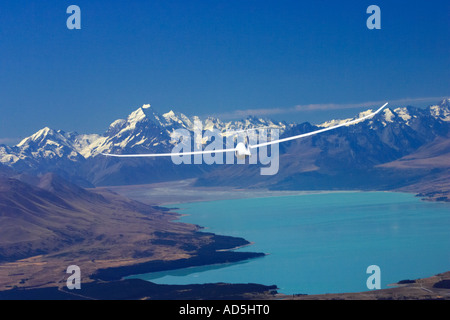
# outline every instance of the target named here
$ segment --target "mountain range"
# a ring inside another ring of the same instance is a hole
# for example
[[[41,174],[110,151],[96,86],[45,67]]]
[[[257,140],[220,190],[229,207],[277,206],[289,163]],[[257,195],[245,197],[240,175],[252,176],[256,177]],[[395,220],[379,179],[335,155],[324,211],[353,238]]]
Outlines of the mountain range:
[[[278,190],[392,190],[415,193],[429,200],[450,201],[450,99],[426,108],[402,107],[385,110],[369,120],[306,138],[280,144],[279,172],[272,176],[260,176],[259,171],[261,164],[218,165],[174,165],[170,158],[150,159],[105,158],[101,153],[131,153],[170,152],[174,144],[169,135],[176,129],[194,130],[194,122],[201,119],[170,112],[161,115],[148,105],[139,108],[125,118],[114,121],[104,134],[79,134],[45,127],[14,146],[0,145],[0,265],[0,291],[23,294],[14,288],[52,287],[58,294],[65,283],[67,266],[76,263],[83,271],[83,286],[112,285],[125,285],[117,279],[133,274],[244,260],[265,255],[261,253],[223,250],[249,244],[246,239],[215,235],[204,232],[197,226],[173,221],[179,216],[170,210],[129,199],[102,186],[141,184],[190,178],[197,187],[255,188]],[[320,124],[279,122],[251,117],[241,121],[223,122],[215,118],[203,119],[203,129],[217,129],[223,132],[259,127],[279,128],[281,138],[308,132],[340,123],[351,119],[334,120]],[[370,110],[355,115],[360,118]],[[183,292],[192,288],[177,288]]]
[[[193,131],[195,121],[202,121],[197,116],[190,117],[172,111],[162,114],[157,112],[149,105],[143,105],[125,118],[114,121],[103,134],[80,134],[45,127],[14,146],[0,145],[0,162],[4,170],[12,170],[17,174],[43,175],[48,172],[54,172],[68,180],[84,187],[151,183],[155,182],[195,178],[197,185],[205,186],[260,187],[276,189],[398,189],[417,184],[421,181],[435,179],[449,171],[449,157],[450,99],[445,99],[438,104],[423,108],[409,106],[384,109],[381,113],[370,119],[351,126],[347,126],[307,138],[280,144],[280,168],[278,174],[271,176],[259,176],[259,165],[199,165],[174,165],[170,158],[121,159],[106,157],[100,153],[147,153],[170,152],[175,144],[170,135],[176,129]],[[280,138],[303,133],[334,125],[351,119],[338,119],[314,125],[307,122],[298,124],[251,117],[241,121],[224,122],[217,118],[209,117],[202,120],[204,130],[216,129],[222,132],[262,127],[279,128]],[[367,114],[368,110],[355,116],[357,118]]]

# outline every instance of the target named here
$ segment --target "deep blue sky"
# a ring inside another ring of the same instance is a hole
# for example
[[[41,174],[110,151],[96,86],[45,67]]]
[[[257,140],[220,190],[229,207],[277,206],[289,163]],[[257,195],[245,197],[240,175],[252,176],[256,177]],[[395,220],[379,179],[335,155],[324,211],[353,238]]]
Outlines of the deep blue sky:
[[[126,1],[70,0],[1,0],[0,8],[0,142],[27,136],[45,126],[83,133],[102,133],[113,120],[124,117],[144,103],[149,103],[162,113],[172,109],[190,115],[221,115],[231,118],[240,114],[237,110],[255,109],[262,115],[266,109],[269,117],[294,121],[319,121],[356,114],[364,108],[345,108],[367,102],[411,100],[411,105],[433,103],[433,97],[448,97],[450,93],[450,1],[366,1],[362,0],[346,1],[184,0]],[[67,7],[76,3],[81,9],[81,30],[66,29]],[[366,8],[374,3],[381,8],[381,30],[368,30]],[[316,110],[293,112],[295,105],[318,105]]]

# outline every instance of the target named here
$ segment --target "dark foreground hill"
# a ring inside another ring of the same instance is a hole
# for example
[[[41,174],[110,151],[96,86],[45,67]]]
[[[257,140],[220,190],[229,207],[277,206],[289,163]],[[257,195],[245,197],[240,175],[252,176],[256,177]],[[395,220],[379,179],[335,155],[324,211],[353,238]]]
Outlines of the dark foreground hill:
[[[120,277],[135,273],[149,272],[166,268],[174,269],[183,267],[237,261],[264,256],[260,253],[223,251],[224,250],[248,244],[247,240],[201,232],[197,226],[172,221],[179,216],[167,209],[150,206],[128,199],[106,190],[88,191],[64,180],[53,174],[47,174],[39,178],[27,178],[28,183],[9,177],[0,178],[0,290],[9,289],[16,287],[28,288],[32,287],[65,286],[66,270],[69,265],[78,265],[82,271],[82,283],[93,282],[93,274],[101,270],[105,274],[117,274],[116,270],[120,270]]]

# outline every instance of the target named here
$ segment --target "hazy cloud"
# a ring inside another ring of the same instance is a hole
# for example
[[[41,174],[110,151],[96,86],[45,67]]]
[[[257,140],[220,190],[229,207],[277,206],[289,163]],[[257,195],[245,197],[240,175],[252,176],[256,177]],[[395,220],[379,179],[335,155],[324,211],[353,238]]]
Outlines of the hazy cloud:
[[[20,142],[22,140],[19,138],[0,138],[0,144],[10,145],[14,145]]]
[[[312,104],[297,105],[292,107],[283,108],[279,107],[271,108],[260,108],[237,110],[227,113],[217,114],[216,116],[222,119],[229,119],[240,118],[250,116],[267,116],[281,114],[286,114],[298,112],[328,110],[336,110],[360,108],[369,108],[378,107],[389,101],[389,106],[401,106],[417,104],[430,104],[437,103],[446,97],[423,97],[421,98],[407,98],[391,100],[370,101],[357,103],[344,103],[338,104],[334,103]]]

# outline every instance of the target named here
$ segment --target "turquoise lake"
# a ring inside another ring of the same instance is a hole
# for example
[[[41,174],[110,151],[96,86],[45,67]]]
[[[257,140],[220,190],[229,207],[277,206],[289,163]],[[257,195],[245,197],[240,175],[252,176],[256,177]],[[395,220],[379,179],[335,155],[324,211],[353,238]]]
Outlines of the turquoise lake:
[[[175,205],[182,216],[179,221],[201,225],[207,232],[244,238],[253,244],[237,250],[268,253],[265,257],[254,259],[239,263],[208,266],[133,276],[128,278],[139,278],[162,284],[183,284],[224,282],[231,283],[255,283],[278,286],[280,293],[291,294],[297,293],[312,294],[367,291],[366,281],[369,276],[366,272],[368,265],[378,265],[381,271],[381,289],[400,280],[422,278],[450,270],[450,203],[425,202],[410,194],[381,192],[333,192],[304,195],[215,201],[181,204]]]

